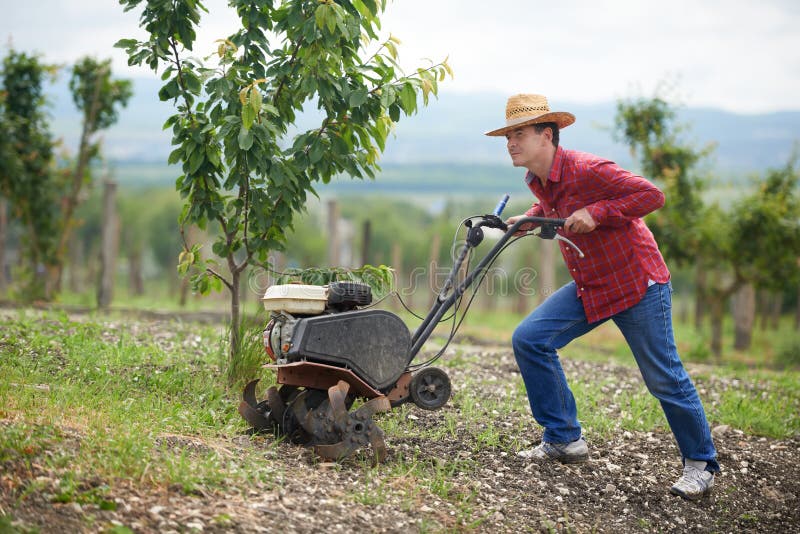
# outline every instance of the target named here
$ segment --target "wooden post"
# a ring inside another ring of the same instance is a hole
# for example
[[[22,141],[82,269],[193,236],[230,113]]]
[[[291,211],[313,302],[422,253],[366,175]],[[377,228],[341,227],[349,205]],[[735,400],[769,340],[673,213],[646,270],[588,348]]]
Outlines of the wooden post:
[[[695,272],[695,293],[694,320],[695,328],[698,332],[702,331],[704,319],[706,314],[707,284],[707,275],[705,267],[698,261]]]
[[[128,253],[129,279],[129,290],[131,295],[140,296],[144,294],[143,267],[142,268],[143,258],[143,254],[142,249],[136,246]]]
[[[103,223],[102,228],[101,267],[97,295],[97,304],[100,309],[107,310],[112,302],[119,240],[119,220],[116,208],[116,196],[117,184],[107,179],[104,184],[102,217]]]
[[[410,295],[403,294],[406,288],[406,283],[404,269],[402,263],[402,250],[400,244],[396,242],[392,243],[391,256],[391,266],[394,270],[394,289],[406,303],[410,306]],[[393,307],[398,310],[401,306],[400,304],[396,299],[392,299]]]
[[[362,239],[361,262],[361,266],[370,264],[370,259],[371,231],[371,224],[370,220],[365,220],[363,224],[362,231]]]
[[[750,347],[752,336],[752,332],[755,316],[755,288],[750,284],[746,284],[734,295],[733,302],[733,314],[735,331],[734,348],[738,350],[744,350]]]
[[[336,199],[328,200],[328,215],[327,219],[328,231],[328,262],[329,266],[334,267],[340,266],[340,251],[341,247],[338,224],[339,216],[339,209]]]

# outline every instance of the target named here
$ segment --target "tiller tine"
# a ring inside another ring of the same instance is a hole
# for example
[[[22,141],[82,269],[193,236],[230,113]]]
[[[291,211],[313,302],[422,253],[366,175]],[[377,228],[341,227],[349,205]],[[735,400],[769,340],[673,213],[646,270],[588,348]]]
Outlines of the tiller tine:
[[[387,455],[387,448],[384,439],[384,435],[382,431],[378,426],[373,424],[369,434],[370,443],[373,449],[374,456],[373,461],[375,465],[383,462]]]
[[[386,447],[382,432],[371,418],[376,413],[391,410],[390,401],[385,397],[373,398],[351,414],[346,411],[345,400],[350,387],[344,380],[340,382],[328,389],[328,405],[320,407],[319,411],[307,414],[308,430],[312,428],[323,431],[313,434],[320,439],[314,446],[315,453],[322,458],[328,460],[341,460],[360,448],[371,444],[374,451],[374,464],[382,462],[386,456]],[[341,440],[330,444],[331,438]]]
[[[249,382],[245,387],[242,394],[243,399],[238,408],[240,414],[253,428],[254,432],[259,432],[273,428],[273,424],[268,417],[263,414],[257,409],[258,403],[255,393],[256,386],[261,379],[256,379]]]
[[[267,391],[267,400],[273,419],[277,421],[282,421],[286,410],[286,406],[276,386],[272,386]]]
[[[255,409],[258,403],[255,392],[257,384],[260,382],[260,379],[254,379],[247,384],[244,389],[242,395],[244,403],[245,402]]]
[[[361,418],[363,419],[370,418],[377,413],[391,411],[391,404],[388,398],[384,396],[382,396],[370,400],[365,403],[356,410],[353,415],[357,418]]]
[[[343,426],[347,424],[349,417],[346,405],[346,398],[350,387],[348,383],[340,380],[337,384],[328,388],[328,397],[334,421],[337,426]]]

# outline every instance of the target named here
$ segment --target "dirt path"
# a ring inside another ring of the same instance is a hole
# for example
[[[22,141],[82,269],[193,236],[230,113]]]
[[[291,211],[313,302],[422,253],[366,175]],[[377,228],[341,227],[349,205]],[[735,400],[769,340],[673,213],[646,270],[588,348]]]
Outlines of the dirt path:
[[[53,503],[52,490],[57,481],[41,466],[5,462],[0,475],[0,512],[13,513],[14,525],[0,523],[0,532],[39,529],[43,532],[106,531],[123,525],[137,532],[380,532],[460,531],[503,532],[547,531],[594,532],[800,532],[800,439],[775,440],[750,436],[721,425],[713,430],[723,469],[710,496],[694,504],[670,495],[667,489],[679,473],[677,451],[670,433],[618,432],[609,441],[591,442],[591,460],[583,466],[539,465],[523,459],[501,446],[476,448],[474,441],[455,430],[455,438],[434,440],[418,437],[425,430],[445,424],[448,412],[459,408],[449,405],[436,413],[410,409],[405,417],[421,431],[386,436],[390,454],[384,467],[372,470],[353,459],[340,464],[316,463],[308,451],[290,444],[275,445],[271,437],[228,436],[213,444],[190,437],[173,436],[171,445],[185,448],[222,447],[234,456],[241,451],[258,451],[266,464],[276,467],[273,481],[187,495],[179,488],[153,488],[126,481],[113,485],[114,510],[104,510],[102,504]],[[469,381],[487,397],[508,394],[507,384],[518,379],[511,355],[499,348],[491,370],[479,365],[464,365],[450,370],[455,389]],[[448,486],[446,500],[429,491],[421,491],[413,476],[404,476],[402,461],[410,456],[450,470],[443,479]],[[597,379],[613,376],[621,384],[638,382],[637,370],[618,365],[564,361],[568,375]],[[510,434],[520,421],[505,419],[490,422],[498,428],[500,445],[518,438]],[[18,492],[23,478],[36,478],[38,490],[23,495]],[[541,433],[531,422],[528,440],[537,442]],[[487,351],[478,347],[461,347],[462,352]],[[727,387],[721,381],[705,387]]]

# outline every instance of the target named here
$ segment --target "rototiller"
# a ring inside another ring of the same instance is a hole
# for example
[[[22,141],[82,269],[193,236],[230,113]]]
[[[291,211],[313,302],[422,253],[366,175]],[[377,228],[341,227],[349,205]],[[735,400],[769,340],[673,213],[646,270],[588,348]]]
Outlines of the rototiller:
[[[245,386],[239,412],[256,432],[273,432],[295,443],[310,447],[323,459],[338,460],[367,445],[372,445],[375,463],[387,456],[383,433],[373,420],[374,415],[409,401],[423,409],[434,410],[446,405],[451,393],[450,379],[442,369],[431,366],[444,351],[468,310],[471,298],[458,323],[453,311],[453,326],[447,343],[436,355],[421,363],[412,363],[447,311],[456,306],[456,312],[466,290],[475,283],[479,285],[491,265],[523,225],[536,227],[522,234],[560,240],[580,251],[572,242],[556,231],[564,226],[565,219],[524,217],[509,227],[499,217],[508,199],[506,194],[492,214],[466,218],[461,224],[467,228],[466,239],[443,286],[429,311],[413,334],[397,315],[384,310],[370,308],[372,296],[369,285],[353,282],[335,282],[325,286],[287,284],[268,287],[262,300],[271,317],[263,333],[265,350],[272,363],[264,366],[275,370],[277,386],[270,386],[263,401],[258,402],[255,392],[258,379]],[[505,233],[479,263],[459,280],[462,265],[484,238],[484,228],[500,229]],[[366,400],[353,411],[349,411],[355,399]]]

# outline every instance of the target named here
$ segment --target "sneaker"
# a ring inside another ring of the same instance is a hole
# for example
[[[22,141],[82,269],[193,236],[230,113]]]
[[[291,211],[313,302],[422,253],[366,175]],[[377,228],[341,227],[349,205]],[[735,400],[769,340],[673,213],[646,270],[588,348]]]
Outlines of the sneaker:
[[[588,445],[582,436],[578,440],[568,443],[552,443],[543,441],[540,445],[532,449],[520,451],[517,456],[527,459],[532,459],[538,461],[555,460],[564,464],[581,463],[587,461],[589,456]]]
[[[689,500],[698,500],[710,491],[713,486],[714,480],[714,474],[704,469],[700,469],[687,463],[683,470],[683,474],[675,484],[671,487],[670,492],[683,498]]]

